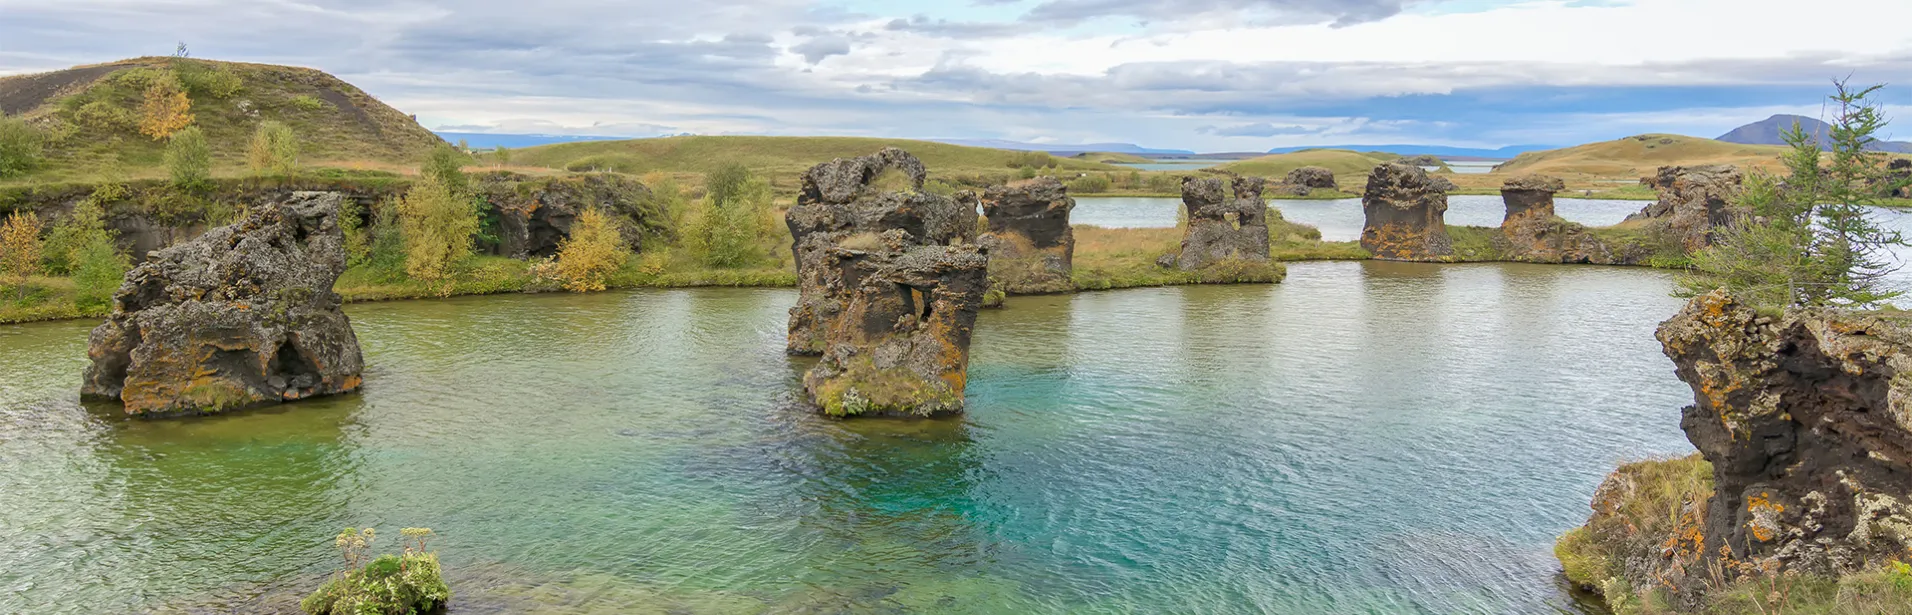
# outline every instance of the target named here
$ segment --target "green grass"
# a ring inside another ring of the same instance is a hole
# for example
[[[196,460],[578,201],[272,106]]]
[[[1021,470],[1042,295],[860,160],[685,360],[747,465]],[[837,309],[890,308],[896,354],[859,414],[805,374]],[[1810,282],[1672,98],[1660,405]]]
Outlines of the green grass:
[[[814,165],[834,159],[867,155],[886,147],[898,147],[920,158],[928,168],[932,179],[976,178],[1004,183],[1014,177],[1020,165],[1012,166],[1024,152],[963,146],[914,140],[841,137],[685,136],[660,138],[554,144],[516,150],[513,164],[575,171],[601,169],[634,174],[657,172],[702,174],[726,164],[740,164],[761,176],[769,177],[781,192],[794,191],[801,173]],[[1127,172],[1121,167],[1071,158],[1055,158],[1057,168],[1040,170],[1042,174],[1071,179],[1076,172],[1094,171]]]
[[[1294,169],[1306,166],[1316,166],[1329,169],[1339,178],[1346,176],[1365,177],[1375,166],[1396,159],[1393,155],[1378,153],[1365,153],[1346,150],[1320,149],[1280,154],[1273,154],[1222,165],[1217,168],[1240,174],[1281,179]],[[1359,185],[1359,180],[1351,184],[1343,180],[1346,185]]]
[[[164,175],[161,159],[165,143],[139,133],[135,124],[143,93],[141,77],[159,70],[172,70],[186,78],[195,121],[211,143],[215,175],[243,175],[247,145],[258,124],[271,119],[290,126],[298,136],[302,165],[408,170],[441,140],[406,115],[383,104],[356,87],[320,71],[306,68],[164,57],[146,57],[41,74],[0,78],[0,98],[21,95],[34,80],[77,78],[99,72],[106,74],[90,81],[82,80],[22,114],[51,136],[43,162],[32,172],[6,181],[11,184],[156,178]]]

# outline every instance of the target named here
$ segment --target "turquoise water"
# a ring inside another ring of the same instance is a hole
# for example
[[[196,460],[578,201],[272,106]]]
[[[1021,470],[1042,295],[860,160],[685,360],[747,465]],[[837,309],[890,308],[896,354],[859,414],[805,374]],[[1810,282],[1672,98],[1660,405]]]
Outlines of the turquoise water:
[[[369,364],[364,394],[221,417],[139,422],[75,402],[89,322],[0,327],[0,563],[0,613],[282,612],[335,562],[329,540],[342,526],[377,526],[388,549],[401,526],[434,527],[461,613],[1512,613],[1579,612],[1559,584],[1550,541],[1585,519],[1590,492],[1618,461],[1691,451],[1677,427],[1678,408],[1691,398],[1652,339],[1654,325],[1677,310],[1666,274],[1634,268],[1368,263],[1295,263],[1285,284],[1149,289],[1013,299],[978,322],[966,417],[937,421],[826,421],[790,403],[805,362],[781,355],[790,291],[723,289],[503,296],[349,306]]]

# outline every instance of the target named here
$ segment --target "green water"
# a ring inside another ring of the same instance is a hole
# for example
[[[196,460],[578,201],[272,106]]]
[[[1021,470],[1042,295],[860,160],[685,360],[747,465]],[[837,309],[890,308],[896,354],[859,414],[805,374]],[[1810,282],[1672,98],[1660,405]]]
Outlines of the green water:
[[[1576,609],[1557,581],[1550,540],[1585,519],[1590,492],[1618,460],[1690,451],[1676,425],[1686,395],[1650,332],[1678,307],[1661,272],[1600,267],[1298,263],[1282,285],[1149,289],[1016,299],[978,322],[965,418],[920,422],[819,420],[790,403],[805,363],[780,354],[790,290],[693,290],[473,298],[350,306],[369,365],[363,394],[223,417],[137,422],[75,400],[89,322],[0,327],[0,613],[267,612],[285,609],[335,562],[329,539],[343,526],[375,526],[391,539],[402,526],[432,526],[456,593],[454,612],[859,613],[1542,613]]]

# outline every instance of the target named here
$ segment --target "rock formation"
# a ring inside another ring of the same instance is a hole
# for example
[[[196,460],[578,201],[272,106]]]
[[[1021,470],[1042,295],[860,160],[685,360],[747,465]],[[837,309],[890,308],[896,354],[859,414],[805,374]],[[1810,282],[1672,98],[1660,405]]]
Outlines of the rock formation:
[[[1430,167],[1439,168],[1447,165],[1440,157],[1430,154],[1420,154],[1422,155],[1406,156],[1402,157],[1396,161],[1403,164],[1421,167]]]
[[[1684,409],[1681,427],[1714,470],[1715,495],[1705,510],[1702,556],[1713,557],[1726,547],[1736,560],[1773,561],[1803,573],[1834,575],[1903,555],[1912,544],[1912,321],[1900,316],[1826,310],[1794,310],[1779,316],[1764,315],[1720,291],[1693,299],[1682,312],[1661,326],[1657,335],[1678,374],[1694,390],[1695,404]]]
[[[789,353],[824,355],[819,364],[804,376],[805,389],[811,401],[832,416],[883,415],[927,416],[962,410],[971,330],[988,288],[989,256],[974,240],[977,225],[974,195],[964,194],[955,199],[920,192],[926,173],[919,160],[901,150],[887,148],[874,155],[822,163],[806,173],[798,203],[787,214],[799,270],[799,303],[791,312]],[[900,171],[916,190],[882,192],[877,185],[884,171]]]
[[[1267,205],[1262,196],[1265,181],[1258,177],[1233,177],[1230,183],[1233,191],[1232,199],[1225,191],[1221,179],[1185,177],[1182,186],[1184,206],[1187,214],[1188,224],[1176,263],[1181,270],[1190,271],[1202,269],[1223,261],[1268,262],[1270,237],[1267,221]]]
[[[333,284],[346,267],[343,236],[337,223],[341,194],[303,192],[257,206],[242,222],[209,231],[193,240],[158,251],[128,274],[114,297],[114,312],[90,335],[83,396],[121,400],[128,414],[143,415],[217,411],[353,391],[361,385],[362,355]]]
[[[794,355],[816,355],[825,352],[826,324],[842,312],[851,288],[856,285],[853,271],[825,263],[826,254],[842,245],[867,248],[879,245],[878,237],[890,230],[902,231],[905,246],[940,246],[972,242],[976,236],[976,208],[973,195],[965,193],[953,199],[921,192],[927,171],[917,158],[899,149],[887,148],[868,156],[835,160],[815,166],[806,172],[797,202],[786,214],[798,274],[799,302],[791,311],[787,351]],[[900,173],[913,189],[905,191],[882,191],[871,186],[886,170]]]
[[[1662,227],[1676,239],[1688,253],[1710,246],[1713,228],[1729,224],[1738,214],[1731,202],[1738,194],[1741,183],[1741,173],[1732,164],[1688,167],[1676,166],[1660,167],[1655,175],[1641,179],[1642,184],[1657,189],[1659,200],[1626,219],[1630,222],[1639,221]]]
[[[1074,237],[1070,222],[1070,213],[1075,204],[1063,183],[1051,176],[986,189],[981,204],[990,230],[978,240],[989,250],[989,276],[1005,293],[1024,294],[1065,292],[1075,289],[1071,279]]]
[[[1557,178],[1538,175],[1527,175],[1506,180],[1501,191],[1506,210],[1501,230],[1502,251],[1510,260],[1541,263],[1630,264],[1638,255],[1618,253],[1581,225],[1556,217],[1554,205],[1554,194],[1565,189],[1564,182]]]
[[[646,211],[645,199],[650,193],[640,182],[617,174],[595,173],[553,178],[533,178],[507,173],[493,173],[478,177],[475,189],[499,212],[499,254],[515,258],[555,256],[561,242],[569,237],[571,226],[585,209],[596,207],[618,224],[627,246],[634,250],[641,249],[642,230],[659,224],[659,212]]]
[[[1285,178],[1283,187],[1297,196],[1307,196],[1315,189],[1338,190],[1338,185],[1334,173],[1328,169],[1316,166],[1305,166],[1291,170]]]
[[[1366,219],[1360,244],[1378,259],[1428,261],[1449,259],[1455,254],[1444,222],[1447,200],[1445,193],[1436,187],[1425,170],[1415,166],[1392,162],[1379,165],[1370,173],[1363,198],[1363,206]]]
[[[969,346],[977,314],[988,286],[989,256],[977,245],[939,246],[911,246],[903,230],[886,231],[876,249],[831,248],[823,256],[823,265],[850,273],[853,286],[839,290],[848,293],[839,316],[827,324],[826,351],[820,363],[806,374],[803,382],[812,402],[830,416],[929,416],[959,412],[963,409]]]

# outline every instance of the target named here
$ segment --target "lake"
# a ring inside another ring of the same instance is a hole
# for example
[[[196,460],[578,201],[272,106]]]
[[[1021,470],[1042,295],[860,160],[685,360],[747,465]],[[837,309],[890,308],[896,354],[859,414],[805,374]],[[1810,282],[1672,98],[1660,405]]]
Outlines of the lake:
[[[1634,268],[1344,262],[1291,264],[1286,284],[1142,289],[1012,299],[977,322],[965,417],[932,421],[824,421],[791,403],[809,362],[781,354],[790,290],[709,289],[479,297],[348,306],[367,356],[364,393],[218,417],[138,422],[76,400],[90,321],[0,326],[0,450],[0,613],[282,612],[337,562],[330,540],[343,526],[376,526],[391,550],[400,526],[434,527],[460,613],[1500,613],[1581,612],[1557,581],[1552,539],[1586,519],[1591,491],[1619,461],[1691,452],[1678,427],[1679,408],[1692,399],[1653,339],[1655,325],[1678,309],[1667,273]]]
[[[1071,215],[1072,223],[1117,228],[1163,228],[1175,226],[1182,200],[1175,198],[1081,197]],[[1359,239],[1365,219],[1360,198],[1332,200],[1274,200],[1271,205],[1281,210],[1288,220],[1316,226],[1327,241],[1354,241]],[[1620,223],[1628,215],[1639,212],[1649,202],[1637,201],[1560,198],[1556,200],[1556,213],[1564,219],[1592,226],[1605,226]],[[1446,222],[1453,225],[1499,227],[1505,215],[1505,204],[1499,195],[1449,195]]]

